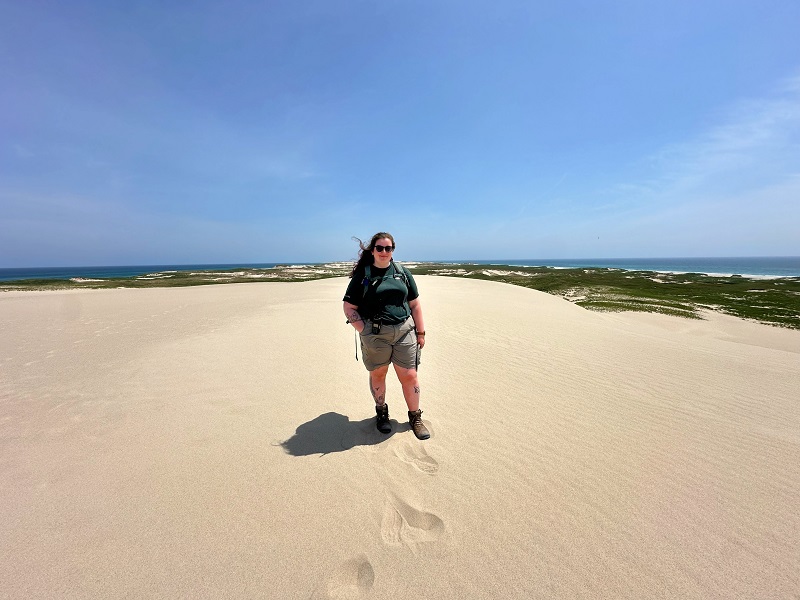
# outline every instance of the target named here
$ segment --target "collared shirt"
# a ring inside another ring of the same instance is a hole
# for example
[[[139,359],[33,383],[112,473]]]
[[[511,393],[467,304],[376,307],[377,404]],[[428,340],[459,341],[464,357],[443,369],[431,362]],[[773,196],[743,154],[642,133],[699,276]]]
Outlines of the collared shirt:
[[[364,293],[365,283],[365,272],[363,268],[357,269],[348,286],[343,300],[357,307],[362,318],[389,324],[403,323],[410,315],[409,301],[416,299],[419,295],[416,284],[410,272],[402,266],[398,266],[393,263],[385,269],[380,269],[372,265],[366,297]],[[408,282],[407,287],[401,272],[401,268]]]

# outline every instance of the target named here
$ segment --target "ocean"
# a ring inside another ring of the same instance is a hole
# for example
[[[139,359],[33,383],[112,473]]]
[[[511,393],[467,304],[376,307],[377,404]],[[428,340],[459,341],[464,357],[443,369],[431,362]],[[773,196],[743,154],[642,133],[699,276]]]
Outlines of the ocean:
[[[559,268],[607,268],[671,272],[688,272],[727,276],[734,275],[757,277],[800,277],[800,257],[789,257],[642,258],[592,259],[509,259],[444,261],[496,265],[545,266]],[[271,268],[283,263],[244,263],[234,264],[157,265],[29,268],[0,268],[0,281],[28,279],[112,278],[134,277],[150,273],[169,271],[187,271],[253,268]]]
[[[72,278],[102,279],[107,278],[125,278],[166,271],[180,271],[219,270],[249,268],[272,268],[280,264],[290,264],[288,263],[257,263],[255,264],[207,264],[185,265],[145,265],[121,266],[60,267],[14,268],[0,268],[0,281],[6,281],[24,279],[43,279],[64,280]]]
[[[559,268],[610,268],[635,271],[653,271],[683,273],[701,273],[722,276],[738,275],[756,277],[800,277],[800,256],[792,257],[716,257],[642,258],[590,259],[537,259],[477,261],[468,261],[480,264],[494,264],[528,266],[543,266]]]

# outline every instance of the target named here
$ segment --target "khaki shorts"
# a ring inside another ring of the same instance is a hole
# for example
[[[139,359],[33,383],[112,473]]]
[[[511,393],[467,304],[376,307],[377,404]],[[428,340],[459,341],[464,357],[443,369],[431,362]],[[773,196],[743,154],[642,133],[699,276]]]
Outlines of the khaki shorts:
[[[365,320],[365,327],[360,337],[363,362],[368,371],[372,371],[379,367],[392,363],[402,368],[411,369],[417,368],[418,348],[413,319],[409,317],[405,322],[395,325],[382,324],[379,334],[372,334],[372,321]]]

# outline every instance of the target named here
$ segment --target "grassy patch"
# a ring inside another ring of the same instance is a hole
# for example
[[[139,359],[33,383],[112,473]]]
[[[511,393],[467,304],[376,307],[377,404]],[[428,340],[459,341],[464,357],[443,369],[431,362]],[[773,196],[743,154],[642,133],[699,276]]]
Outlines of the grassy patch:
[[[413,268],[414,273],[435,275],[468,277],[498,281],[544,291],[564,298],[590,310],[654,312],[692,318],[700,318],[700,310],[707,309],[768,324],[800,329],[800,278],[754,279],[739,276],[717,277],[694,273],[678,274],[599,268],[556,269],[545,267],[510,267],[478,265],[458,265],[459,273],[452,273],[454,265],[426,263]]]
[[[131,288],[179,287],[236,283],[246,283],[270,281],[285,282],[300,281],[342,276],[350,272],[351,265],[343,263],[333,263],[322,265],[288,265],[271,268],[259,268],[189,271],[174,271],[156,272],[134,277],[94,279],[85,279],[77,278],[61,280],[49,279],[30,279],[0,282],[0,291],[24,290]]]

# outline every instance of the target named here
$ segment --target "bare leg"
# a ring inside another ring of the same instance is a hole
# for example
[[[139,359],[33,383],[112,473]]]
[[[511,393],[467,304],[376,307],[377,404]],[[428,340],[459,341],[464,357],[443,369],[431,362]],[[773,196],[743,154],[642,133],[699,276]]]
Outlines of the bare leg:
[[[369,383],[370,391],[375,401],[376,405],[382,405],[385,403],[386,387],[385,379],[388,371],[388,365],[379,367],[369,373]]]
[[[417,373],[416,369],[407,369],[394,365],[395,370],[402,387],[403,394],[409,411],[413,412],[419,409],[420,399],[420,390]]]

